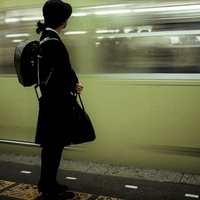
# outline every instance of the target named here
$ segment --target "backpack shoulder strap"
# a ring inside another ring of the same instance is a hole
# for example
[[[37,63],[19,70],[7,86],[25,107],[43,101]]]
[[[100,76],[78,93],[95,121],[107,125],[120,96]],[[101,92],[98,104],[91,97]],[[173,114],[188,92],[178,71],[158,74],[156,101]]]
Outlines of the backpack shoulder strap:
[[[48,41],[55,40],[56,41],[60,41],[56,38],[53,38],[48,37],[44,38],[44,39],[40,41],[40,45],[42,45],[44,43]]]
[[[54,40],[55,41],[60,41],[58,40],[60,39],[47,37],[45,38],[44,39],[40,41],[40,45],[44,44],[45,42]],[[50,71],[48,76],[44,82],[43,82],[46,86],[54,70],[53,66],[51,70],[52,71]],[[38,66],[37,73],[38,81],[38,85],[42,84],[40,83],[39,68],[39,59],[42,57],[38,57]]]

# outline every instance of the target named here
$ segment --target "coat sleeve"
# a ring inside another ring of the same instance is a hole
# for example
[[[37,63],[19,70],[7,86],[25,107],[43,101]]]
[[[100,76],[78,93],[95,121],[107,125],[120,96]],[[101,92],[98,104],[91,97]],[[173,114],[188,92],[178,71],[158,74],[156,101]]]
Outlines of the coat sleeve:
[[[45,46],[46,58],[47,62],[46,62],[48,66],[47,67],[51,69],[53,66],[53,71],[52,76],[50,81],[58,88],[58,87],[62,90],[67,90],[74,93],[76,91],[75,88],[77,82],[78,84],[78,77],[77,77],[75,72],[72,68],[70,61],[69,55],[67,50],[65,46],[62,42],[63,41],[51,41]]]

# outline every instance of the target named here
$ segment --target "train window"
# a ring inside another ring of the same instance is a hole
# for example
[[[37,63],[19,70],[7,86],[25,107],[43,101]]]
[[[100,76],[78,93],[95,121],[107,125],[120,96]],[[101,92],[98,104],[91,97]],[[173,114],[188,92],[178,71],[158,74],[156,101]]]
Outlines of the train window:
[[[137,1],[133,4],[132,1],[126,1],[122,3],[118,2],[114,4],[108,2],[104,5],[93,5],[85,7],[80,7],[76,6],[73,10],[73,14],[70,19],[67,29],[63,31],[61,36],[69,51],[73,68],[80,74],[109,74],[113,73],[117,74],[126,73],[163,73],[172,74],[177,73],[181,74],[190,73],[200,73],[200,34],[199,30],[200,20],[199,12],[200,4],[183,2],[176,5],[166,1],[156,5],[152,2],[147,4],[141,3],[144,1]],[[23,39],[39,39],[39,37],[35,32],[35,25],[38,20],[43,20],[41,12],[41,8],[29,8],[23,7],[18,9],[0,10],[0,32],[1,36],[0,65],[0,74],[3,75],[7,74],[14,75],[15,73],[13,58],[14,49],[18,42]]]

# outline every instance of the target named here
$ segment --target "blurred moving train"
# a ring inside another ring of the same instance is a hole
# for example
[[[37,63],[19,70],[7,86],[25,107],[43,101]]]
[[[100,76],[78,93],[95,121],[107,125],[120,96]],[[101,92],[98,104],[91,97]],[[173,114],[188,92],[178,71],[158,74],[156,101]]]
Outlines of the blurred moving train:
[[[145,1],[141,0],[131,1],[127,0],[121,1],[102,1],[92,0],[71,2],[73,9],[73,14],[69,21],[68,27],[63,31],[61,36],[67,47],[70,55],[72,65],[85,87],[82,97],[87,111],[91,117],[97,134],[97,139],[93,142],[80,145],[75,145],[67,147],[64,152],[63,158],[131,166],[176,170],[193,173],[200,173],[200,125],[199,121],[200,115],[200,24],[200,1],[190,0],[174,1],[170,0],[164,1]],[[0,151],[6,151],[39,154],[40,150],[34,143],[35,130],[38,110],[38,102],[33,88],[23,88],[18,82],[14,66],[13,53],[18,42],[24,39],[39,40],[39,35],[35,34],[36,22],[43,19],[41,9],[44,1],[25,1],[19,2],[15,1],[7,2],[3,0],[0,4],[0,94]]]

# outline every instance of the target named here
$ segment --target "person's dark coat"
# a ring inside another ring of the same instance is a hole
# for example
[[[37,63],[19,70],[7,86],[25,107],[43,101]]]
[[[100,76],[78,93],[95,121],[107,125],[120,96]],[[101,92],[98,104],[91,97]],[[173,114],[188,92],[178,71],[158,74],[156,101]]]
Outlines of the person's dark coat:
[[[74,71],[71,66],[68,52],[65,46],[61,40],[58,34],[52,30],[44,30],[40,39],[41,40],[47,37],[52,38],[56,38],[59,40],[54,40],[48,41],[42,44],[43,59],[44,61],[42,65],[41,74],[41,81],[48,79],[49,73],[53,67],[52,73],[47,83],[42,85],[41,89],[42,91],[42,96],[39,101],[39,111],[35,142],[36,143],[42,146],[47,145],[52,145],[66,146],[71,144],[70,137],[70,123],[69,119],[70,107],[72,99],[71,91],[73,94],[75,91],[76,83],[78,83],[78,79]]]

